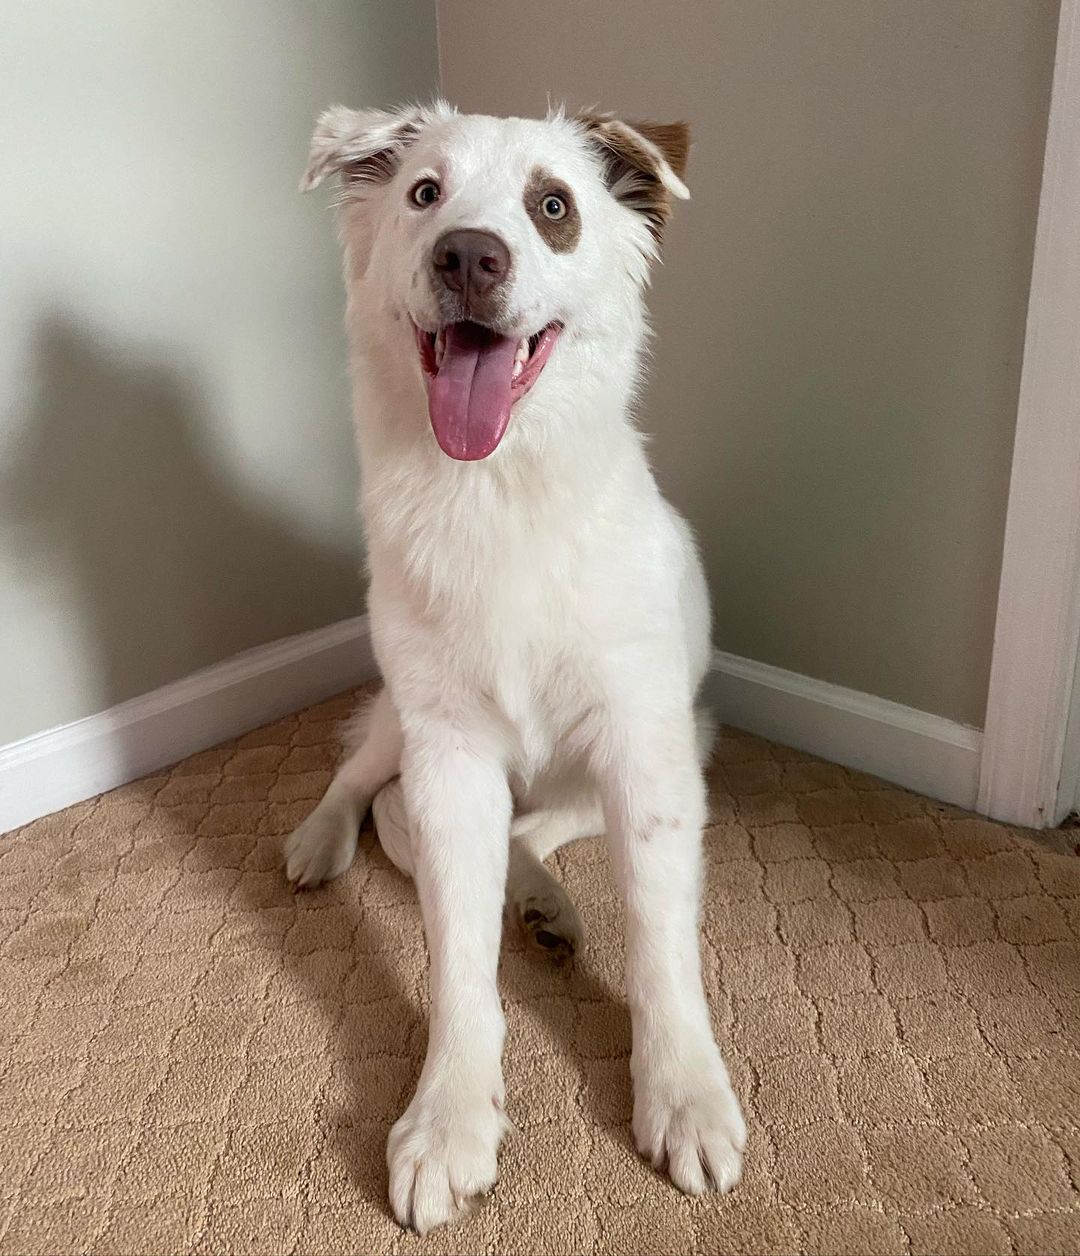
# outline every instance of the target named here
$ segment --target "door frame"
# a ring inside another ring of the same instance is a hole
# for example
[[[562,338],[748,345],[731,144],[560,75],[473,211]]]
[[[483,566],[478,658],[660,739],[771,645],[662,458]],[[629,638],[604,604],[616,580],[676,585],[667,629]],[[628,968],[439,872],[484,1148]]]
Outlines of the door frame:
[[[1037,828],[1058,824],[1076,805],[1080,763],[1080,692],[1074,693],[1080,650],[1080,0],[1062,0],[1034,255],[979,786],[978,810],[996,819]]]

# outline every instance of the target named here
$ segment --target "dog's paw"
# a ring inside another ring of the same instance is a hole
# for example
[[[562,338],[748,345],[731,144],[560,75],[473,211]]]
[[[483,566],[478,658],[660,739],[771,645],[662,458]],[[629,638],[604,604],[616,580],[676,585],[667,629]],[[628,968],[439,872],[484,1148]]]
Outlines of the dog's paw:
[[[695,1076],[687,1072],[680,1081],[654,1078],[635,1088],[633,1131],[638,1150],[658,1169],[665,1169],[675,1185],[688,1195],[698,1195],[711,1188],[723,1193],[733,1188],[741,1177],[746,1131],[739,1103],[731,1087],[722,1062],[718,1061]]]
[[[422,1234],[449,1221],[492,1188],[497,1178],[497,1148],[509,1124],[495,1099],[482,1100],[467,1105],[459,1101],[417,1096],[391,1130],[387,1150],[390,1205],[399,1223]]]
[[[309,817],[290,834],[285,843],[286,876],[298,888],[312,888],[343,874],[352,864],[358,844],[359,817],[353,805],[328,794]]]
[[[520,844],[512,841],[509,860],[507,901],[510,913],[516,920],[528,944],[545,955],[558,966],[570,966],[583,951],[584,927],[579,913],[562,885],[542,862]]]
[[[583,950],[584,928],[580,915],[564,890],[552,879],[551,886],[537,893],[530,893],[514,902],[519,925],[529,945],[543,953],[558,967],[569,967]]]

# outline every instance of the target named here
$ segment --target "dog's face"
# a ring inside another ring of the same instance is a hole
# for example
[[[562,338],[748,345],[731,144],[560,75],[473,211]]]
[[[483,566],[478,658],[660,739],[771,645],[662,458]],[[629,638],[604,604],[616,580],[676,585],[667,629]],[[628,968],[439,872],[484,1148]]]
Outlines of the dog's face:
[[[431,423],[442,450],[456,459],[473,460],[489,456],[504,435],[513,405],[535,385],[565,329],[602,313],[614,292],[643,285],[673,199],[689,195],[680,178],[689,144],[686,126],[631,125],[607,116],[551,117],[542,121],[457,114],[445,106],[392,112],[331,109],[320,120],[302,188],[314,187],[330,173],[341,172],[345,211],[361,219],[367,244],[367,268],[393,312],[409,319],[415,331],[417,359],[427,384]]]

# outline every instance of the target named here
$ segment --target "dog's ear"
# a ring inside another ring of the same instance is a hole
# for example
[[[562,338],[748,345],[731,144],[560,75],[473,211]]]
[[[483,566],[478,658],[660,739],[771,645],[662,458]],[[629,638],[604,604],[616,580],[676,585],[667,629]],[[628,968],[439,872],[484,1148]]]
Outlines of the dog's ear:
[[[607,183],[612,195],[629,207],[643,214],[654,237],[659,239],[671,212],[672,198],[689,199],[690,192],[683,181],[690,144],[689,126],[682,122],[667,124],[622,121],[613,115],[589,111],[578,115],[576,120],[583,129],[587,140],[598,150],[604,162]]]
[[[339,171],[347,182],[378,184],[389,180],[395,170],[398,154],[419,134],[424,111],[416,105],[396,110],[354,110],[335,105],[320,114],[311,142],[308,165],[300,184],[300,191],[305,192],[316,187],[327,177]]]

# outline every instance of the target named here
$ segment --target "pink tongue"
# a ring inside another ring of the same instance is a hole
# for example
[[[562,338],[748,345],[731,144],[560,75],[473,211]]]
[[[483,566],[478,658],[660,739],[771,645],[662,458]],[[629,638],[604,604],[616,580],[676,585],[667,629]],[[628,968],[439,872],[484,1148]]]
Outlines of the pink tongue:
[[[461,322],[447,326],[445,349],[441,364],[429,390],[429,413],[431,424],[440,447],[449,457],[466,461],[483,459],[492,453],[504,435],[509,420],[511,405],[511,380],[517,341],[497,334],[475,323]]]

